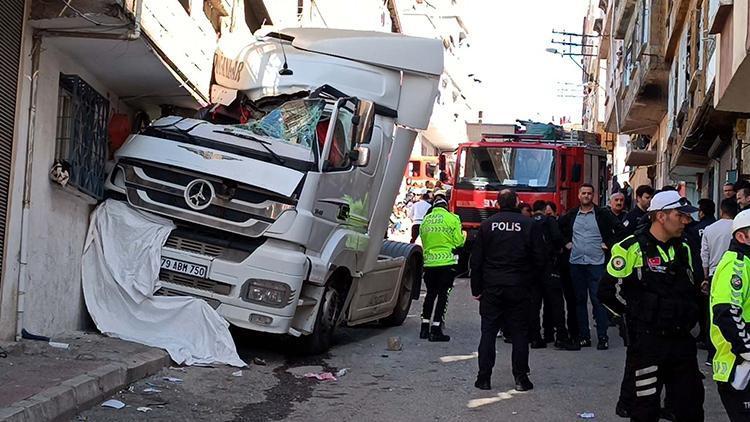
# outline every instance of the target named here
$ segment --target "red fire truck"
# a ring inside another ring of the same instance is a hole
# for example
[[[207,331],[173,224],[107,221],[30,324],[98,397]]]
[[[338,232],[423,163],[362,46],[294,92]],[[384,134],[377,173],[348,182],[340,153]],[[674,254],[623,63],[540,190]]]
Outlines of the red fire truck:
[[[594,135],[581,133],[574,136],[568,131],[565,139],[553,140],[543,140],[541,136],[523,134],[501,135],[484,135],[480,141],[461,144],[457,150],[450,204],[451,211],[459,215],[463,226],[469,235],[468,240],[472,240],[481,221],[497,212],[497,196],[499,191],[505,188],[512,188],[518,193],[521,201],[531,204],[537,200],[554,201],[560,213],[577,204],[578,188],[584,183],[593,184],[595,201],[603,205],[605,201],[607,188],[607,174],[606,151],[597,144]]]

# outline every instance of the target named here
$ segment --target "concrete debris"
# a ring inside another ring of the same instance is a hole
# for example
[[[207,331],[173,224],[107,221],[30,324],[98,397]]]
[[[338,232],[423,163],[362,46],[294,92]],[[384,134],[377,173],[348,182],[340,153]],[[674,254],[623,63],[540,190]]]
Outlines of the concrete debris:
[[[343,368],[336,372],[335,377],[340,378],[344,376],[348,373],[349,369],[347,368]]]
[[[137,411],[145,413],[151,411],[152,409],[153,408],[143,406],[145,407],[139,407],[138,406]]]
[[[183,381],[182,379],[173,377],[163,377],[163,380],[166,381],[173,383],[182,383]]]
[[[241,370],[239,370],[234,372],[233,371],[232,376],[237,377],[242,377],[243,373]]]
[[[260,366],[266,366],[267,364],[267,362],[263,359],[256,357],[252,360],[253,364]]]
[[[48,343],[49,345],[50,346],[54,348],[64,349],[68,349],[70,344],[66,343],[49,341]]]
[[[389,337],[387,341],[387,350],[392,351],[401,351],[403,347],[403,345],[400,337],[399,336],[395,336],[393,337]]]

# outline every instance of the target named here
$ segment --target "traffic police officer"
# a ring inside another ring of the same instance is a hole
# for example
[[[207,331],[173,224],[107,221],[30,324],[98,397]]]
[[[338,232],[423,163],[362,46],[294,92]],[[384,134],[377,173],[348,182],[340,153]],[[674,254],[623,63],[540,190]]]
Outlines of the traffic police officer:
[[[529,310],[531,303],[530,283],[538,281],[545,260],[544,249],[538,227],[531,218],[522,215],[518,208],[518,197],[512,190],[506,189],[498,194],[499,212],[481,223],[471,256],[471,288],[473,297],[480,301],[481,337],[478,353],[479,372],[474,387],[485,390],[491,389],[491,376],[495,361],[495,341],[500,326],[509,332],[512,342],[512,370],[517,391],[531,390],[534,386],[528,378],[529,368],[528,364],[529,346],[528,336]]]
[[[733,220],[733,239],[728,250],[723,256],[714,274],[711,285],[710,300],[711,323],[710,332],[711,341],[717,349],[713,359],[713,377],[717,384],[719,395],[731,421],[750,421],[750,388],[747,383],[750,378],[750,336],[746,324],[750,319],[750,209],[739,213]]]
[[[449,341],[451,337],[442,333],[442,325],[447,305],[448,296],[454,280],[457,261],[455,250],[463,246],[465,239],[462,230],[460,218],[447,210],[448,205],[445,199],[438,196],[433,202],[431,210],[424,218],[420,227],[420,235],[424,252],[424,280],[427,290],[423,305],[422,320],[420,338],[427,338],[431,341]]]
[[[626,356],[625,377],[624,387],[636,393],[629,412],[632,421],[659,421],[661,388],[666,386],[667,393],[677,405],[673,410],[676,421],[703,421],[704,391],[696,360],[697,352],[695,340],[690,331],[696,325],[699,315],[698,299],[689,246],[681,240],[684,227],[690,220],[689,214],[697,210],[675,191],[665,191],[655,195],[648,210],[651,225],[648,229],[627,238],[612,248],[612,255],[598,292],[599,300],[616,317],[627,315],[629,342]]]

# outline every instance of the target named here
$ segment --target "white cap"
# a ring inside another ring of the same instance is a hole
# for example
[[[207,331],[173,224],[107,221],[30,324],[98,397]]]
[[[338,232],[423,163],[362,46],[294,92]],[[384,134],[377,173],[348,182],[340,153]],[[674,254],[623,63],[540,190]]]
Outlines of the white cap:
[[[692,206],[686,198],[681,197],[677,191],[664,191],[656,194],[652,199],[647,212],[667,210],[676,210],[683,213],[689,214],[698,211],[697,207]]]
[[[734,233],[738,230],[750,227],[750,210],[744,210],[737,214],[733,220],[732,227],[732,233]]]

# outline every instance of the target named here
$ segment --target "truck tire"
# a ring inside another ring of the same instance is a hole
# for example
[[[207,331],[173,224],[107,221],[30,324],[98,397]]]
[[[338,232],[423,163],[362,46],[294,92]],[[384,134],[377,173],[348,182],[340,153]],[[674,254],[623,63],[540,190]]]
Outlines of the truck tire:
[[[408,314],[412,300],[418,299],[421,287],[422,275],[422,250],[418,245],[389,241],[385,241],[381,249],[381,255],[396,257],[403,256],[406,260],[405,267],[402,275],[401,286],[398,293],[398,297],[396,307],[391,315],[381,320],[380,323],[385,326],[398,326],[402,325]]]
[[[342,291],[339,283],[333,282],[328,284],[321,299],[321,303],[318,309],[316,319],[312,333],[301,338],[301,350],[304,355],[314,355],[323,353],[329,350],[333,343],[333,337],[336,326],[336,322],[341,311],[342,297],[341,295]]]

